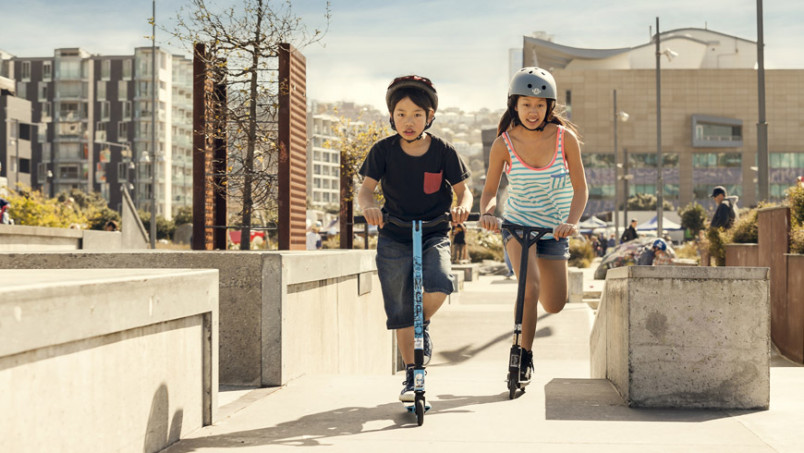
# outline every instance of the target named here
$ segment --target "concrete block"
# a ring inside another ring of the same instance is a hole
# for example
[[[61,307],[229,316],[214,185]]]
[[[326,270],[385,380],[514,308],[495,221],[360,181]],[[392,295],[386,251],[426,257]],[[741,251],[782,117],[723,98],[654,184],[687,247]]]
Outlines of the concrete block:
[[[479,277],[479,273],[480,265],[477,263],[468,263],[464,264],[452,264],[452,268],[453,272],[458,271],[463,271],[464,275],[464,280],[468,282],[478,281]]]
[[[583,282],[583,272],[576,268],[568,268],[568,303],[579,303],[583,302],[584,295]]]
[[[4,451],[159,451],[185,435],[213,422],[217,408],[217,329],[218,291],[217,270],[116,269],[92,271],[51,269],[47,270],[5,270],[0,273],[0,388],[8,390],[0,401],[0,434]]]
[[[767,409],[769,404],[770,326],[769,272],[766,268],[689,267],[664,266],[633,266],[608,270],[605,295],[599,307],[590,341],[592,378],[608,378],[629,405],[635,407],[706,408],[727,409]]]
[[[365,366],[359,373],[386,373],[391,367],[392,356],[388,353],[392,334],[385,329],[385,317],[379,281],[374,279],[371,284],[357,285],[361,274],[370,273],[376,278],[375,251],[346,250],[309,252],[305,251],[274,252],[132,250],[118,252],[0,253],[0,269],[27,268],[31,269],[98,268],[194,268],[219,270],[220,317],[220,383],[230,385],[279,386],[307,372],[323,372],[325,364],[327,373],[338,373],[342,362],[351,363],[348,357],[328,356],[334,351],[358,351],[363,358],[357,363]],[[358,310],[362,310],[361,317],[323,316],[318,315]],[[338,333],[346,331],[352,332],[347,337]]]
[[[455,287],[455,292],[459,293],[463,291],[465,278],[463,272],[456,272],[453,270],[451,277],[454,283]]]

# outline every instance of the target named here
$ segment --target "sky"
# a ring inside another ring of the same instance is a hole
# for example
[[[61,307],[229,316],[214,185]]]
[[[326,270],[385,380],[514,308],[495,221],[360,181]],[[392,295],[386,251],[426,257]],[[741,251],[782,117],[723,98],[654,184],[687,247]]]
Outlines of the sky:
[[[309,30],[327,29],[322,40],[300,49],[307,58],[308,99],[327,102],[349,101],[384,109],[384,93],[389,82],[398,75],[415,74],[431,77],[439,93],[440,106],[473,111],[484,107],[494,110],[504,108],[509,76],[509,49],[521,49],[523,36],[539,31],[552,35],[554,43],[575,47],[600,49],[638,46],[647,43],[658,16],[662,31],[689,27],[704,28],[750,40],[757,40],[757,0],[676,0],[668,3],[655,0],[555,0],[551,2],[516,0],[497,1],[481,0],[413,0],[386,2],[375,0],[330,0],[331,19],[328,24],[325,18],[326,0],[293,0],[292,8]],[[0,0],[0,49],[17,56],[50,56],[58,47],[81,47],[92,53],[113,55],[132,54],[135,47],[150,46],[151,0]],[[804,25],[804,0],[764,0],[765,69],[804,69]],[[189,0],[156,0],[157,25],[173,30],[179,8],[189,5]],[[157,45],[187,55],[181,47],[168,41],[167,33],[157,30]],[[209,5],[227,6],[242,4],[244,0],[206,0]]]

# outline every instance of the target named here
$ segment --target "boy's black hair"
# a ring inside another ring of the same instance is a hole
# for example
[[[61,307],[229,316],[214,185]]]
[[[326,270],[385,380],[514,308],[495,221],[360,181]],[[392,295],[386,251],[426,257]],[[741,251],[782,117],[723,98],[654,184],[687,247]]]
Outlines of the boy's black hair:
[[[390,97],[391,115],[398,102],[406,97],[410,98],[413,103],[427,112],[432,109],[434,110],[432,99],[422,90],[411,87],[399,88],[391,94]]]

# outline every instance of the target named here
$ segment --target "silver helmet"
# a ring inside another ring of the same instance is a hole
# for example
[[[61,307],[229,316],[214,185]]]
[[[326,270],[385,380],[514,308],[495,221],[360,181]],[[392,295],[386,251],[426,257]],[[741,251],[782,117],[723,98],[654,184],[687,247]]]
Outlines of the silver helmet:
[[[555,79],[547,70],[536,67],[526,67],[519,70],[512,78],[509,86],[508,97],[517,95],[535,97],[557,100],[557,91]]]

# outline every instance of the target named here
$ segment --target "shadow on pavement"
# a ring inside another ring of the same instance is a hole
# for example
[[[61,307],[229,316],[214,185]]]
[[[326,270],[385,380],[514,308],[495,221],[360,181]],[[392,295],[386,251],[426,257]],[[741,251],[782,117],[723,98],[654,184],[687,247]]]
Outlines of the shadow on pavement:
[[[162,453],[179,453],[195,451],[196,449],[239,448],[258,446],[276,445],[302,447],[327,446],[326,439],[348,435],[364,434],[417,427],[415,416],[406,412],[401,403],[393,402],[374,407],[346,407],[304,416],[298,419],[263,428],[201,437],[192,439],[184,439],[168,448]],[[433,408],[427,412],[425,419],[447,413],[457,413],[472,412],[471,406],[507,401],[507,392],[495,395],[475,396],[438,395],[432,404]],[[387,425],[376,428],[367,427],[366,425],[377,426],[384,423]]]
[[[613,385],[607,379],[566,379],[556,378],[545,384],[545,414],[547,420],[580,420],[603,421],[651,421],[696,423],[730,417],[738,413],[743,414],[754,411],[737,411],[697,409],[644,409],[628,407]]]

